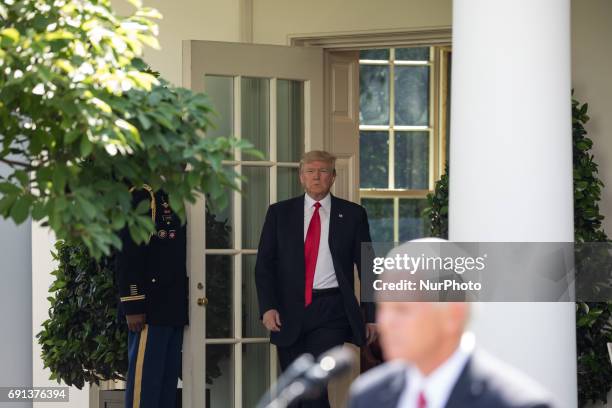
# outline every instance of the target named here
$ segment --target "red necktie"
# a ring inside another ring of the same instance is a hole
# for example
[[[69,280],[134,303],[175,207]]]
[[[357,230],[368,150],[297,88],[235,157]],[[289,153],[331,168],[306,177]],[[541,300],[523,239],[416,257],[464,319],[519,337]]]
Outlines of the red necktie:
[[[321,228],[321,224],[319,212],[321,205],[318,201],[314,205],[315,209],[310,221],[306,236],[304,247],[305,265],[305,306],[308,306],[312,301],[312,291],[320,241]]]
[[[423,391],[420,391],[419,396],[418,394],[417,408],[425,408],[427,407],[427,403]]]

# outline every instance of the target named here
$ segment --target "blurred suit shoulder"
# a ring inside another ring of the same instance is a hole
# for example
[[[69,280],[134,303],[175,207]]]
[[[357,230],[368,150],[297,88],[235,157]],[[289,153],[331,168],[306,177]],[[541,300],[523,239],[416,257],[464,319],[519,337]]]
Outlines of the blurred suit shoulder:
[[[445,408],[488,408],[492,407],[501,408],[553,408],[558,406],[549,392],[534,381],[518,370],[481,350],[476,350],[469,358],[451,392]],[[383,364],[363,374],[351,385],[348,408],[396,408],[403,392],[407,386],[407,365],[396,361]]]
[[[450,396],[447,404],[448,408],[456,408],[468,406],[483,407],[495,406],[502,408],[551,408],[556,406],[551,394],[535,381],[517,369],[482,350],[476,350],[466,364]]]

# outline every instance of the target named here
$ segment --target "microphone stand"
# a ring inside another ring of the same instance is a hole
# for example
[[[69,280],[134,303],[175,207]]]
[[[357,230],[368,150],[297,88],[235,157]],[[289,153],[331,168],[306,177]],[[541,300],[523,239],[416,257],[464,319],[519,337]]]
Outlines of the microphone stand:
[[[273,393],[269,393],[265,396],[277,394],[276,398],[262,398],[257,408],[286,408],[293,402],[303,398],[311,398],[317,396],[330,379],[339,375],[346,371],[353,365],[354,361],[352,353],[340,346],[329,351],[320,358],[317,363],[310,363],[310,367],[299,375],[292,375],[293,379],[289,382],[282,375]],[[280,388],[282,378],[284,382]],[[290,366],[290,369],[294,366],[295,363]]]

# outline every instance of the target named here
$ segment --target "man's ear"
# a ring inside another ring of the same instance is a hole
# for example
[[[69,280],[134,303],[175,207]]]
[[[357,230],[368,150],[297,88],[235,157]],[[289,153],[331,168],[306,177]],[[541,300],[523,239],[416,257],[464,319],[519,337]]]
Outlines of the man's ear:
[[[447,302],[445,306],[445,328],[449,334],[452,333],[462,333],[467,323],[468,309],[467,303],[463,302]]]

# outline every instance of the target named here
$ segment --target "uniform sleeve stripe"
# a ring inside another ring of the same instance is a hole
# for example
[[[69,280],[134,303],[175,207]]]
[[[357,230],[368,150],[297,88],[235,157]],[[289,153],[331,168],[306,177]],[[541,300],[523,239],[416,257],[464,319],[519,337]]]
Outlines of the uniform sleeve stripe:
[[[122,297],[120,298],[121,302],[132,301],[139,300],[143,300],[145,299],[145,295],[138,295],[134,296],[130,296]]]

